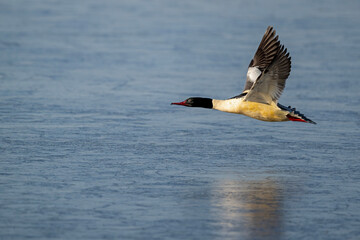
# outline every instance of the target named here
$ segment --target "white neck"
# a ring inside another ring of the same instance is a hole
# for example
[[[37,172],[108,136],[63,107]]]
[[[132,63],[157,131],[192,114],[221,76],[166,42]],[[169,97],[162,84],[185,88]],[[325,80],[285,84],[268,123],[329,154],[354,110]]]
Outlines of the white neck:
[[[241,113],[241,103],[242,103],[244,99],[242,98],[232,98],[234,99],[221,100],[213,99],[212,101],[213,105],[213,109],[214,109],[225,112],[234,113]]]

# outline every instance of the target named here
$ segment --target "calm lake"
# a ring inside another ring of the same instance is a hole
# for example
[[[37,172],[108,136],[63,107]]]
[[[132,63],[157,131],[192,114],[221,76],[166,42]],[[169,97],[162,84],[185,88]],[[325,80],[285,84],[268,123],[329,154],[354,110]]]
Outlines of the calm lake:
[[[0,239],[359,239],[360,229],[360,1],[285,1],[232,0],[218,1],[185,1],[50,0],[0,0]],[[292,58],[292,71],[279,103],[295,108],[319,124],[315,125],[296,122],[268,123],[242,116],[205,109],[170,106],[171,102],[182,101],[191,96],[225,99],[240,94],[244,86],[247,68],[268,25],[273,25]]]

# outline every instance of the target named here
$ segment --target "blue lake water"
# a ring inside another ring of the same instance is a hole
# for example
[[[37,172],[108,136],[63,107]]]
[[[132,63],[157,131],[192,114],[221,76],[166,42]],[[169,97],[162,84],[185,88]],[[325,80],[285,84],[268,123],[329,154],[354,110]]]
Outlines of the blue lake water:
[[[223,1],[94,1],[0,0],[0,239],[308,239],[357,239],[360,235],[360,63],[360,1],[352,1]],[[263,122],[238,115],[209,110],[169,106],[172,101],[181,101],[191,96],[225,99],[239,94],[243,88],[247,67],[268,24],[273,25],[292,57],[292,72],[279,103],[294,106],[318,125],[293,122],[273,123]]]

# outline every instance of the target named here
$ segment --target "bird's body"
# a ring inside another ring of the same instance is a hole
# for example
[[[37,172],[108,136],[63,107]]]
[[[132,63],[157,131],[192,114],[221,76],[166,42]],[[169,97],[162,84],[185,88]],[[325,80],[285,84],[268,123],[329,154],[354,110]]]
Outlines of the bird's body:
[[[275,31],[272,27],[268,27],[253,58],[249,64],[244,91],[239,95],[230,99],[222,100],[195,97],[186,99],[185,101],[171,104],[181,105],[191,107],[198,107],[209,108],[231,113],[242,114],[259,120],[272,122],[291,121],[298,121],[316,124],[313,121],[307,118],[293,108],[284,106],[278,103],[278,99],[284,89],[286,80],[290,74],[291,66],[291,58],[288,52],[278,40],[278,36],[275,36]]]
[[[220,100],[213,99],[213,109],[220,110],[220,111],[245,115],[249,117],[264,121],[276,122],[281,121],[290,121],[286,116],[288,112],[281,109],[273,102],[269,104],[257,103],[259,102],[244,101],[244,98],[234,98],[236,99]]]

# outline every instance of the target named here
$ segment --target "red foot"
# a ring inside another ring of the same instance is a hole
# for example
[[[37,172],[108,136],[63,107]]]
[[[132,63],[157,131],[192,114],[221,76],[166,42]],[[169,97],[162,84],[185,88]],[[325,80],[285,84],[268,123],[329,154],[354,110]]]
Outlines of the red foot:
[[[294,117],[288,114],[289,115],[286,115],[287,118],[292,121],[306,122],[308,122],[304,120],[299,118]]]

